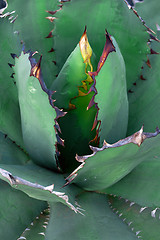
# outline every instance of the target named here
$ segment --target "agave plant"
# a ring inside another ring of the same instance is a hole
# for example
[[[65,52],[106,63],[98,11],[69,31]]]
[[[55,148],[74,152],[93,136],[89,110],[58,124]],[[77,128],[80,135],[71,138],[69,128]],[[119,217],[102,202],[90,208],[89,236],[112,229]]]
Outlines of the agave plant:
[[[0,64],[0,177],[0,238],[9,240],[18,239],[57,240],[66,239],[107,239],[112,240],[117,239],[130,240],[135,239],[158,240],[160,235],[159,221],[160,217],[160,194],[159,190],[160,174],[160,131],[158,127],[160,120],[159,102],[160,98],[159,42],[158,38],[160,18],[157,6],[158,1],[128,2],[121,0],[85,0],[38,1],[2,0],[0,12],[1,53]],[[137,14],[145,17],[146,22]]]

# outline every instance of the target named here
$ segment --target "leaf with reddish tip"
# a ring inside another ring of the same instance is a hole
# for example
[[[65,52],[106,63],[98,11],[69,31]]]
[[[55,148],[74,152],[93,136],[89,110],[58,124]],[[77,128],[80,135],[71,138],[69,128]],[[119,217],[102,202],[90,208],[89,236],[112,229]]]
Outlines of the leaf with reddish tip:
[[[83,31],[85,25],[87,26],[88,36],[91,45],[94,52],[98,59],[99,59],[103,50],[104,42],[104,32],[106,28],[111,35],[115,38],[119,46],[125,61],[126,65],[127,80],[127,84],[128,88],[130,88],[140,72],[140,69],[146,57],[146,55],[149,50],[147,47],[148,36],[147,30],[142,24],[132,11],[129,10],[124,1],[114,0],[115,1],[107,0],[89,0],[85,1],[77,0],[64,4],[62,10],[56,13],[55,15],[57,18],[55,22],[56,23],[55,36],[55,47],[57,50],[57,66],[59,70],[60,70],[73,48],[79,40],[79,33]]]
[[[158,128],[155,133],[147,133],[143,132],[143,127],[141,130],[130,136],[115,143],[111,145],[105,142],[102,148],[98,148],[92,147],[93,154],[84,156],[81,157],[77,156],[77,161],[81,162],[81,164],[75,171],[71,173],[69,177],[66,179],[68,183],[72,181],[83,188],[90,191],[102,190],[112,185],[117,182],[125,176],[135,168],[139,164],[143,161],[149,159],[154,155],[154,153],[160,152],[159,145],[160,136],[156,136],[159,134],[160,130]]]
[[[55,92],[56,90],[55,97],[57,100],[56,105],[60,108],[64,108],[65,110],[69,108],[69,104],[72,98],[73,98],[78,95],[78,86],[80,86],[82,81],[86,78],[85,69],[85,64],[82,57],[79,45],[79,43],[71,53],[63,67],[58,76],[51,87]]]
[[[22,127],[23,137],[26,149],[29,154],[36,163],[44,166],[52,168],[57,169],[56,158],[55,159],[56,150],[55,146],[56,142],[56,133],[54,127],[55,121],[58,117],[55,109],[53,104],[52,97],[53,92],[47,89],[42,79],[41,71],[40,66],[40,62],[33,67],[31,65],[29,58],[29,54],[24,54],[23,51],[19,58],[16,58],[15,65],[15,77],[18,90],[18,94],[21,114]]]
[[[60,163],[64,171],[71,171],[78,166],[77,162],[75,161],[75,157],[76,153],[80,154],[91,153],[89,146],[89,142],[95,137],[96,133],[96,128],[92,132],[92,127],[93,123],[97,110],[94,106],[89,110],[87,112],[87,107],[94,93],[88,93],[91,84],[93,80],[87,73],[88,70],[93,71],[91,60],[92,50],[89,44],[86,32],[86,28],[79,43],[74,50],[70,55],[67,60],[57,78],[52,85],[52,89],[56,90],[55,97],[57,99],[56,104],[59,107],[65,109],[65,111],[68,111],[66,116],[58,121],[62,132],[62,137],[64,140],[64,147],[59,147],[59,151],[61,152],[60,159]]]
[[[110,53],[114,51],[116,52],[115,45],[114,47],[113,42],[111,38],[111,37],[107,31],[106,30],[106,35],[105,33],[106,40],[104,48],[102,54],[98,63],[97,71],[95,72],[91,72],[90,75],[93,76],[91,75],[97,76],[99,72],[104,64],[109,54]]]
[[[124,221],[137,237],[138,239],[151,240],[151,239],[158,240],[160,235],[159,220],[160,209],[158,208],[148,208],[144,206],[141,206],[137,204],[126,199],[110,196],[109,195],[109,199],[110,205],[113,210],[120,218],[120,219]]]
[[[89,78],[88,74],[88,70],[93,71],[93,67],[95,64],[94,58],[92,58],[92,50],[89,44],[86,32],[86,28],[79,42],[75,48],[70,54],[68,58],[55,81],[53,83],[51,89],[56,90],[55,97],[57,99],[56,104],[59,108],[63,108],[66,110],[68,110],[70,106],[71,100],[73,99],[80,94],[81,87],[83,87],[85,91],[86,90],[84,95],[86,95],[88,87],[88,85],[86,89],[84,86],[86,79]]]
[[[98,129],[100,140],[100,144],[103,144],[104,139],[111,143],[118,141],[120,139],[125,137],[126,135],[128,120],[128,103],[126,85],[126,79],[125,64],[122,56],[118,46],[115,40],[109,36],[109,35],[106,31],[106,41],[102,55],[98,64],[97,71],[89,73],[93,79],[94,85],[90,88],[95,93],[88,107],[92,106],[94,103],[98,110],[93,127],[94,128],[99,121],[99,129]]]

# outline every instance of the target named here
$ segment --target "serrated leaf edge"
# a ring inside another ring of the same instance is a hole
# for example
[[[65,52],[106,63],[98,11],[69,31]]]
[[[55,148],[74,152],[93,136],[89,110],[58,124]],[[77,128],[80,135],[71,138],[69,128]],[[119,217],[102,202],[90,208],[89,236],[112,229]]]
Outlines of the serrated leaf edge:
[[[145,139],[155,137],[160,133],[160,129],[157,127],[155,132],[153,133],[143,132],[143,125],[140,130],[132,135],[120,140],[117,142],[113,144],[108,144],[104,139],[104,142],[102,148],[95,147],[91,146],[90,147],[93,152],[93,153],[89,155],[81,156],[76,155],[76,160],[82,164],[74,170],[65,180],[66,180],[66,182],[64,186],[66,186],[73,181],[78,174],[78,171],[83,168],[86,163],[86,160],[92,157],[98,153],[98,152],[111,148],[115,148],[123,146],[131,143],[136,144],[139,148],[142,143],[143,143]]]
[[[45,191],[49,191],[51,194],[55,195],[63,200],[68,206],[69,207],[76,213],[80,213],[80,211],[74,205],[69,202],[69,197],[63,192],[61,192],[53,191],[54,187],[54,184],[47,186],[46,187],[39,184],[30,182],[17,176],[13,176],[12,173],[1,168],[0,169],[0,173],[7,183],[8,182],[12,187],[16,187],[18,185],[24,185],[30,187],[34,189],[40,189]]]

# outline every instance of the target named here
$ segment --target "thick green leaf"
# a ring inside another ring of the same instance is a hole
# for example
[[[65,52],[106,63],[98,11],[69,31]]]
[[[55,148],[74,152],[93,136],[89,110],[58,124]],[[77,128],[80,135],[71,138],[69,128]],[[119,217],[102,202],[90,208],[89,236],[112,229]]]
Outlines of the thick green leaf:
[[[124,199],[110,196],[109,198],[113,211],[117,213],[121,219],[125,222],[136,235],[139,239],[149,240],[153,239],[155,240],[159,240],[160,233],[159,222],[159,218],[160,210],[157,208],[155,209],[143,207],[139,205]]]
[[[21,239],[32,240],[44,240],[45,238],[45,232],[48,224],[49,216],[49,210],[47,209],[45,210],[38,216],[36,218],[25,230],[21,236],[16,240],[23,240]]]
[[[16,58],[14,70],[15,70],[15,77],[18,90],[18,94],[21,114],[22,128],[23,136],[25,147],[27,151],[34,161],[40,165],[56,169],[56,163],[55,154],[56,150],[55,146],[56,142],[56,135],[54,127],[55,122],[54,121],[57,116],[55,109],[50,105],[50,96],[42,82],[41,83],[42,79],[38,79],[32,76],[30,76],[31,72],[31,64],[29,60],[29,54],[24,54],[23,51],[19,58]],[[36,71],[40,71],[39,69]]]
[[[19,145],[23,146],[23,142],[21,128],[21,122],[20,115],[19,106],[16,87],[14,84],[13,73],[13,69],[7,64],[9,63],[11,67],[13,63],[13,59],[12,59],[10,54],[18,54],[20,45],[18,41],[17,34],[13,32],[13,25],[15,24],[9,22],[8,18],[0,18],[0,31],[1,35],[0,60],[0,64],[1,68],[0,73],[0,131],[8,135],[10,139],[14,141]]]
[[[126,64],[127,78],[127,84],[129,89],[139,74],[142,63],[146,58],[146,54],[149,49],[147,47],[148,34],[147,33],[139,20],[132,11],[129,10],[124,2],[118,0],[114,1],[106,0],[101,0],[97,2],[97,0],[90,0],[83,2],[80,0],[73,0],[64,4],[63,9],[56,13],[56,20],[55,39],[56,57],[57,65],[60,70],[70,53],[76,45],[79,40],[79,34],[83,32],[85,26],[87,26],[88,37],[93,50],[98,60],[101,55],[103,49],[104,43],[104,32],[106,28],[111,35],[115,38],[119,46],[123,56]]]
[[[99,135],[100,139],[100,143],[103,144],[104,138],[108,143],[113,143],[125,137],[126,135],[128,119],[128,103],[126,85],[126,77],[125,64],[122,56],[118,46],[115,40],[113,38],[113,43],[116,52],[111,52],[108,56],[104,64],[98,74],[95,78],[95,84],[96,94],[94,100],[98,105],[99,110],[98,111],[98,115],[97,120],[100,121],[100,130]],[[106,45],[110,44],[110,42],[106,41]],[[105,48],[109,48],[107,45]]]
[[[62,137],[64,140],[64,147],[59,147],[59,150],[61,153],[59,160],[61,166],[64,171],[73,171],[78,165],[75,159],[76,152],[81,155],[87,153],[91,153],[89,146],[89,142],[94,138],[96,134],[96,130],[91,131],[95,116],[97,111],[94,106],[89,110],[87,112],[87,107],[94,93],[87,94],[90,87],[87,86],[88,82],[87,83],[88,77],[92,82],[92,78],[87,74],[87,63],[85,63],[81,53],[80,42],[74,50],[70,55],[63,67],[57,78],[52,85],[52,89],[57,92],[53,95],[57,99],[55,104],[60,108],[62,108],[68,111],[65,117],[64,117],[59,120],[59,124],[62,132]],[[86,32],[83,33],[82,38],[83,36]],[[86,88],[82,87],[85,85]]]
[[[57,99],[56,104],[59,108],[63,108],[68,109],[69,107],[69,103],[71,99],[78,95],[78,88],[82,83],[81,81],[86,79],[85,68],[85,64],[82,57],[79,45],[79,43],[74,50],[70,55],[64,65],[58,76],[52,85],[52,89],[57,92],[54,95],[55,99]]]
[[[50,11],[54,10],[57,6],[57,0],[49,1],[42,0],[42,1],[35,0],[35,1],[30,0],[22,2],[21,0],[8,0],[8,7],[6,11],[11,11],[15,10],[15,16],[17,18],[14,24],[14,31],[18,31],[20,36],[20,40],[25,44],[26,51],[27,50],[37,51],[44,56],[43,57],[42,69],[45,77],[45,81],[48,87],[50,87],[52,82],[55,78],[56,72],[56,67],[53,62],[54,58],[53,43],[53,38],[49,34],[54,28],[54,24],[48,19],[45,18],[51,15],[45,11],[47,10]]]
[[[59,108],[63,108],[67,111],[69,107],[69,103],[71,103],[76,96],[79,96],[79,90],[82,89],[84,82],[88,77],[87,71],[88,73],[89,69],[91,72],[91,67],[88,66],[88,61],[84,60],[82,51],[88,47],[86,46],[90,47],[90,51],[87,51],[86,56],[87,54],[87,58],[90,62],[91,59],[92,68],[95,64],[95,58],[94,53],[92,57],[92,50],[87,39],[86,28],[80,40],[80,37],[82,33],[79,33],[79,43],[71,53],[66,61],[56,79],[53,83],[52,86],[52,90],[56,91],[55,95],[54,95],[56,99],[57,99],[56,104]],[[85,89],[86,91],[85,92],[87,93],[87,89]]]
[[[82,164],[73,172],[70,175],[67,179],[68,183],[72,181],[83,188],[87,190],[101,190],[106,188],[112,185],[117,182],[125,176],[130,172],[139,164],[143,161],[151,158],[156,154],[160,154],[160,150],[159,146],[160,136],[154,138],[148,139],[145,138],[149,138],[157,135],[160,131],[159,129],[154,133],[143,133],[143,128],[138,132],[137,132],[131,136],[116,143],[111,145],[104,142],[103,148],[93,148],[93,154],[91,155],[79,157],[78,155],[76,158]],[[144,139],[147,139],[144,142],[143,141]],[[142,142],[144,143],[141,145]]]
[[[32,222],[36,216],[40,214],[41,211],[45,209],[47,205],[46,202],[40,201],[33,199],[30,198],[25,194],[21,192],[11,188],[8,184],[3,181],[0,180],[0,201],[1,205],[0,212],[0,239],[5,239],[10,240],[17,239],[28,225],[28,224]]]
[[[3,164],[25,164],[28,160],[29,162],[29,157],[14,143],[6,136],[0,133],[0,163]]]
[[[145,161],[136,167],[133,171],[120,181],[104,191],[106,193],[111,193],[121,197],[126,198],[139,204],[143,206],[153,207],[158,206],[160,206],[160,194],[158,190],[160,186],[160,154],[158,154],[158,157],[156,154],[147,161]]]
[[[62,189],[63,183],[64,185],[64,180],[63,175],[47,170],[36,165],[31,164],[21,165],[6,165],[0,164],[0,178],[5,181],[9,183],[12,187],[22,191],[23,192],[24,192],[31,197],[40,200],[52,202],[61,202],[69,207],[74,211],[78,211],[76,207],[74,207],[75,201],[75,195],[77,195],[80,191],[81,193],[81,189],[75,186],[70,186],[64,189]]]
[[[160,61],[160,55],[156,54],[153,54],[149,56],[149,63],[151,67],[150,67],[145,63],[142,70],[141,79],[137,80],[136,85],[132,89],[133,92],[129,94],[129,117],[128,130],[128,134],[132,134],[135,130],[136,128],[142,126],[140,125],[144,124],[146,130],[149,131],[153,131],[155,126],[158,126],[160,122],[160,110],[159,106],[160,98],[159,90],[160,84],[160,73],[159,69]],[[157,43],[158,46],[155,50],[155,51],[159,49],[159,53],[160,51],[160,43]]]
[[[85,215],[76,214],[68,208],[68,209],[60,203],[51,204],[51,211],[49,224],[46,233],[46,240],[53,240],[74,239],[78,240],[85,239],[90,240],[92,239],[97,240],[101,239],[102,240],[110,239],[111,240],[115,240],[119,239],[128,240],[137,239],[132,232],[130,232],[125,224],[118,219],[118,217],[113,214],[108,205],[106,196],[100,195],[93,193],[84,193],[78,196],[77,199],[78,203],[85,210],[81,212]]]

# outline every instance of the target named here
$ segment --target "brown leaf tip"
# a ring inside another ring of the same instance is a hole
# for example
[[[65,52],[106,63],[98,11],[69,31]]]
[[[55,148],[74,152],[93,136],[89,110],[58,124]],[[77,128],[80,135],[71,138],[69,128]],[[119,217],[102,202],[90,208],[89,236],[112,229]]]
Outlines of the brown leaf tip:
[[[115,45],[114,47],[113,42],[110,35],[107,30],[105,30],[106,32],[105,37],[106,35],[106,40],[104,48],[98,64],[97,71],[95,73],[92,73],[92,75],[94,74],[96,76],[97,74],[98,76],[98,74],[105,62],[109,54],[110,53],[114,51],[115,52],[116,52]]]
[[[56,14],[56,13],[62,9],[62,5],[58,10],[52,11],[45,11],[48,13],[52,15]]]
[[[41,80],[40,73],[41,75],[41,71],[40,66],[41,68],[42,55],[41,55],[39,60],[37,64],[36,63],[34,67],[32,67],[31,71],[30,76],[33,76],[40,80]]]
[[[52,38],[53,36],[52,32],[54,31],[52,30],[51,30],[46,38]]]
[[[151,68],[151,64],[149,58],[148,58],[146,62],[147,66],[150,68]]]

